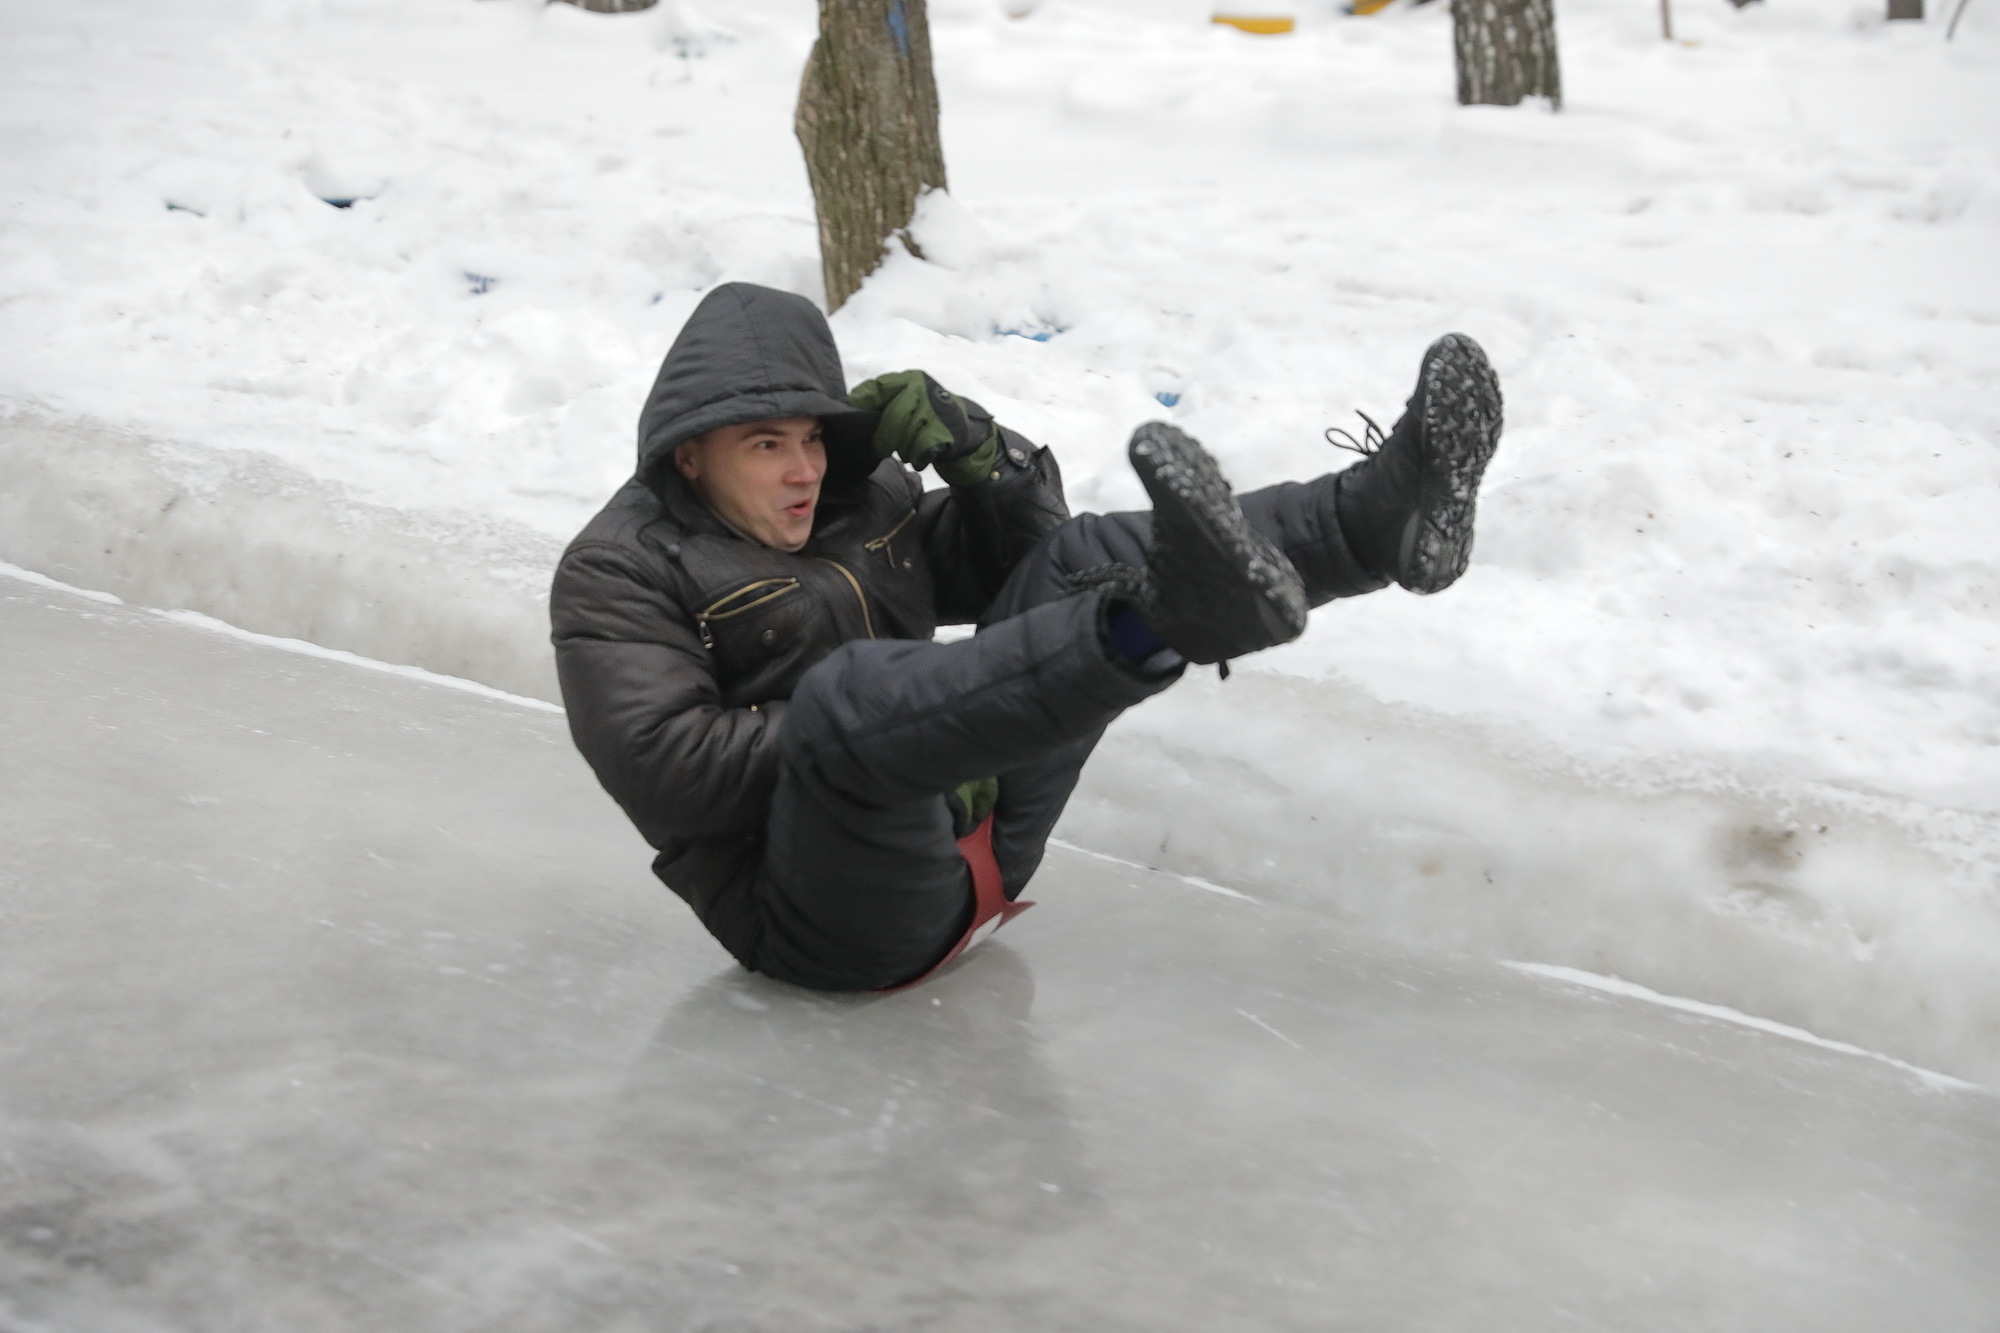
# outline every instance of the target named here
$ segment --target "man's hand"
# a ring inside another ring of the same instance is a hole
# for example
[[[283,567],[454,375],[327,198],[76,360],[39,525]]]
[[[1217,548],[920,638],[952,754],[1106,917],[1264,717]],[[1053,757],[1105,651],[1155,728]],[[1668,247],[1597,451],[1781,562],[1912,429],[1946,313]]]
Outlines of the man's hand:
[[[883,458],[893,453],[914,470],[933,465],[942,479],[952,486],[974,486],[989,479],[998,464],[1001,446],[999,430],[990,413],[974,401],[949,393],[924,371],[909,370],[876,377],[853,388],[848,401],[857,409],[882,413],[875,435],[875,450]]]

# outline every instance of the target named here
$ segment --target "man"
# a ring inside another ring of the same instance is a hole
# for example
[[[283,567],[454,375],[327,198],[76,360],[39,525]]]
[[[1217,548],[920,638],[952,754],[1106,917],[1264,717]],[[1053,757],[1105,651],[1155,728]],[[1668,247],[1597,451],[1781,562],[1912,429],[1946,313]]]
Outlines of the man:
[[[653,868],[743,966],[803,986],[833,990],[886,989],[919,979],[1013,911],[1090,751],[1113,717],[1176,681],[1188,662],[1219,663],[1298,637],[1310,606],[1387,586],[1437,592],[1460,576],[1470,552],[1477,485],[1500,435],[1500,387],[1481,350],[1460,334],[1432,344],[1405,414],[1386,438],[1369,423],[1362,463],[1339,474],[1233,497],[1212,458],[1178,429],[1155,422],[1136,431],[1128,455],[1153,501],[1152,514],[1068,515],[1054,458],[916,370],[880,377],[849,394],[826,320],[802,297],[731,283],[703,300],[668,353],[640,418],[638,471],[564,553],[550,604],[559,674],[574,741],[658,855]],[[933,643],[941,623],[977,623],[971,639]],[[926,492],[916,473],[928,466],[948,484]]]

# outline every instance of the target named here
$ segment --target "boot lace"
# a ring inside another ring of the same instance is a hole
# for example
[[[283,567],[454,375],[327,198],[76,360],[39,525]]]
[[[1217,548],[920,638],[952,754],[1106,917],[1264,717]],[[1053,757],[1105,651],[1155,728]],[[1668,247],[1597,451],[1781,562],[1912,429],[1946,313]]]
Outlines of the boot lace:
[[[1386,441],[1386,434],[1375,420],[1366,413],[1357,410],[1356,414],[1365,422],[1363,434],[1358,437],[1349,431],[1337,426],[1327,428],[1323,434],[1327,442],[1337,448],[1356,453],[1366,458],[1378,453]]]

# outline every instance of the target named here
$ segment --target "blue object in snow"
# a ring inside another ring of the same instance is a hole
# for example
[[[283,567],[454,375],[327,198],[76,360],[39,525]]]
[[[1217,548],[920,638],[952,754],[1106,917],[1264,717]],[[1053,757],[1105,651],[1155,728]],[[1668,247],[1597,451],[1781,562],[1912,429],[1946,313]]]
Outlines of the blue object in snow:
[[[663,292],[655,292],[652,296],[649,305],[658,305],[663,299]]]
[[[487,293],[500,282],[499,278],[466,271],[463,275],[470,285],[471,293],[475,295],[482,295]]]
[[[349,209],[356,203],[359,196],[354,197],[330,198],[323,198],[321,201],[338,209]]]
[[[1170,408],[1176,406],[1182,396],[1176,392],[1161,391],[1154,394],[1155,399],[1162,405]]]
[[[888,23],[901,57],[907,59],[910,53],[910,46],[907,19],[904,0],[894,0],[888,15]]]
[[[1049,330],[1028,331],[1021,329],[1010,328],[996,331],[1003,336],[1014,336],[1042,343],[1049,341],[1054,335],[1055,331]]]

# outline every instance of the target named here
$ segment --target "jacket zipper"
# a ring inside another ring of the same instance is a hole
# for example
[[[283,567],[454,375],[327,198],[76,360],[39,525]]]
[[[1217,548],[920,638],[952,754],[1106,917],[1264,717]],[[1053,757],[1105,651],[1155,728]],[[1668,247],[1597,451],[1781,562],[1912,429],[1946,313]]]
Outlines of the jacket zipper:
[[[757,581],[730,593],[714,602],[697,614],[696,621],[699,634],[704,647],[711,650],[715,647],[710,625],[712,621],[727,619],[739,615],[798,589],[800,584],[797,578],[774,578]],[[758,596],[740,605],[729,605],[760,590],[766,590],[762,596]]]
[[[822,561],[839,571],[853,589],[858,601],[867,637],[871,639],[876,637],[873,627],[866,596],[856,577],[843,565],[831,559],[820,557]]]
[[[917,510],[914,508],[887,533],[882,536],[864,543],[864,549],[870,551],[882,551],[893,567],[895,561],[893,550],[890,544],[892,540],[917,515]]]

